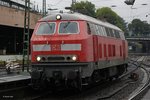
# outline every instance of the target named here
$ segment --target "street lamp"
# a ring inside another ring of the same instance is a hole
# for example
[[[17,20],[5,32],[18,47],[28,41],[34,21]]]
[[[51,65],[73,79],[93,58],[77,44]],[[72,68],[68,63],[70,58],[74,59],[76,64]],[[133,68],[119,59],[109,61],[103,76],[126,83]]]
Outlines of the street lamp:
[[[136,0],[128,0],[124,1],[127,5],[133,5],[135,1]]]
[[[145,3],[143,4],[140,5],[149,5]]]
[[[50,10],[59,10],[56,8],[52,9],[52,8],[47,9]]]
[[[57,10],[59,9],[56,8],[52,9],[52,8],[47,9],[49,10],[49,14],[53,13],[52,12],[52,11]]]
[[[147,18],[150,14],[147,14],[146,16]]]
[[[111,5],[111,7],[118,7],[115,5]]]

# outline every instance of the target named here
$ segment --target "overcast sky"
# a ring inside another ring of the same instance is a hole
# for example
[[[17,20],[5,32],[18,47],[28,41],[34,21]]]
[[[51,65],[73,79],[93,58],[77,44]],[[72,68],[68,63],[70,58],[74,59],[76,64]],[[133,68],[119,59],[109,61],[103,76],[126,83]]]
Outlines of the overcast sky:
[[[84,1],[88,1],[93,3],[94,4],[95,4],[96,9],[98,8],[105,7],[109,7],[120,16],[127,22],[129,22],[133,20],[135,18],[141,19],[143,21],[148,21],[146,22],[150,23],[150,0],[135,0],[135,2],[132,8],[134,9],[131,9],[131,5],[127,5],[123,2],[126,0],[76,0],[77,2]],[[72,1],[73,0],[46,0],[47,4],[47,8],[54,8],[61,9],[61,10],[65,8],[63,7],[70,6]],[[42,1],[44,0],[30,0],[35,4],[37,5],[38,3],[40,10],[42,7]],[[112,7],[112,5],[116,5],[116,7]],[[146,5],[141,5],[143,4],[148,4]],[[148,15],[148,17],[145,16]]]

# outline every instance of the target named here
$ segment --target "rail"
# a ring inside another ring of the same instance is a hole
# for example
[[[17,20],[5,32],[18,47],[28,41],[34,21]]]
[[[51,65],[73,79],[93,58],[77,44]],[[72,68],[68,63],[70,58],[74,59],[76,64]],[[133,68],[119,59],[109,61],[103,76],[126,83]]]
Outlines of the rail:
[[[120,79],[129,75],[131,75],[131,76],[134,80],[134,77],[136,81],[138,76],[134,73],[133,72],[135,72],[137,69],[142,68],[144,72],[145,71],[147,70],[143,69],[145,68],[140,66],[144,63],[141,63],[146,60],[147,57],[140,56],[135,58],[134,56],[134,60],[132,59],[129,60],[129,64],[130,66],[134,66],[135,68],[132,70],[126,73],[119,77]],[[131,83],[133,82],[130,81],[127,83],[115,90],[105,96],[101,97],[100,97],[96,100],[108,99],[117,94],[118,92],[119,94],[119,90],[120,91],[126,87]],[[143,88],[147,86],[147,84],[146,84],[149,80],[142,82],[144,83],[142,87],[140,87],[142,88],[138,90],[142,91],[142,89],[145,89]],[[136,93],[134,92],[136,94],[133,94],[127,99],[132,100],[132,98],[133,98],[140,92],[136,90],[137,92]],[[148,72],[146,72],[147,74],[145,75],[149,76],[148,73]],[[134,76],[132,76],[132,72],[133,73]]]
[[[135,90],[135,92],[132,92],[134,93],[130,95],[128,99],[129,100],[136,100],[140,98],[142,94],[144,94],[148,89],[150,85],[150,75],[146,68],[142,67],[141,66],[142,69],[145,73],[144,77],[145,77],[144,81],[142,83],[144,84],[142,86]]]
[[[142,82],[143,84],[132,93],[128,98],[128,100],[136,100],[140,98],[144,93],[147,93],[145,92],[149,89],[150,83],[150,75],[149,71],[145,68],[150,67],[150,65],[144,63],[147,59],[149,57],[145,56],[144,56],[142,60],[140,62],[140,68],[143,70],[144,74],[144,78]]]

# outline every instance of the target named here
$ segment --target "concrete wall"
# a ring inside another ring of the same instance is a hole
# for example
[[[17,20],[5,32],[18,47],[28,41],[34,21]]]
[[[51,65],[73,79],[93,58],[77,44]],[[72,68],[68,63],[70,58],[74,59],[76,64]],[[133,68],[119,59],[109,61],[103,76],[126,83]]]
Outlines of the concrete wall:
[[[0,6],[0,25],[12,26],[17,27],[24,28],[24,11],[22,10],[20,10],[13,8],[2,6]],[[30,28],[33,29],[34,29],[36,23],[42,16],[40,14],[34,13],[30,13]]]

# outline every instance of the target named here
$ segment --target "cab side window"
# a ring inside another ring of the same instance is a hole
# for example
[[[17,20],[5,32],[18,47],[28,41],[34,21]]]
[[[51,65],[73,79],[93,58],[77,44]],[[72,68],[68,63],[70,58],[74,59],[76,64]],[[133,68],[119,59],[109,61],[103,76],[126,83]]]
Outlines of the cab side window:
[[[87,23],[87,30],[88,34],[91,34],[91,31],[89,23]]]

